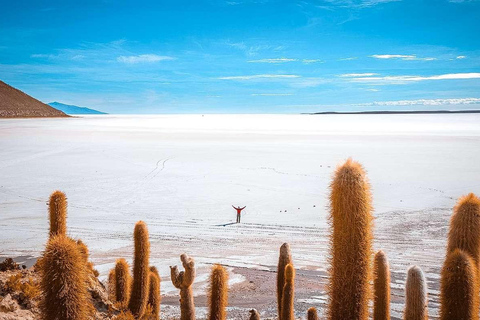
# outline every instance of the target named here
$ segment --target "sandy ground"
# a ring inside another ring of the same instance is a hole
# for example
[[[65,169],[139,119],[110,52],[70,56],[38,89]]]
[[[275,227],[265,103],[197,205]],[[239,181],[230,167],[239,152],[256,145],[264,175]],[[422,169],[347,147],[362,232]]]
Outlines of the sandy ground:
[[[132,116],[94,116],[68,119],[0,120],[0,256],[39,256],[47,237],[46,202],[51,191],[58,189],[65,191],[69,199],[69,234],[84,240],[90,248],[92,259],[104,278],[118,256],[131,260],[133,225],[140,219],[146,221],[149,227],[152,248],[151,261],[160,268],[164,311],[174,315],[178,304],[177,291],[169,281],[169,266],[179,263],[179,255],[185,251],[197,260],[198,274],[194,289],[197,295],[198,314],[203,314],[209,266],[217,262],[229,266],[231,290],[229,315],[233,318],[245,318],[252,307],[258,308],[264,318],[274,316],[276,312],[274,282],[278,249],[283,242],[290,242],[297,272],[296,311],[302,317],[309,306],[316,306],[324,313],[328,247],[328,187],[335,165],[350,156],[364,164],[371,181],[375,208],[375,248],[384,250],[389,257],[392,271],[393,317],[399,320],[403,306],[405,273],[410,264],[418,264],[425,271],[429,285],[430,313],[434,320],[437,313],[439,274],[444,256],[446,236],[451,209],[458,197],[469,192],[480,193],[480,115],[374,115],[348,116],[246,115]],[[231,205],[247,206],[241,224],[232,224],[236,214]]]

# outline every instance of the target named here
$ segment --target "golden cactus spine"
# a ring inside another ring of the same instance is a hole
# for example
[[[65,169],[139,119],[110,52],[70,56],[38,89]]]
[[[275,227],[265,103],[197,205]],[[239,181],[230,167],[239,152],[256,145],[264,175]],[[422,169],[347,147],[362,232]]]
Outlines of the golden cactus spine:
[[[180,300],[181,316],[181,320],[195,320],[195,309],[192,289],[191,287],[195,278],[196,273],[194,260],[186,254],[182,254],[180,258],[185,271],[179,272],[178,268],[177,266],[171,267],[171,279],[173,284],[176,288],[180,289]]]
[[[67,227],[67,221],[66,223],[67,215],[67,200],[66,195],[62,192],[57,190],[50,195],[48,207],[49,207],[50,232],[50,237],[57,235],[66,235]]]
[[[249,311],[250,315],[249,320],[260,320],[260,315],[256,309],[252,309]]]
[[[479,268],[480,258],[480,199],[471,193],[459,199],[452,215],[450,222],[450,227],[448,236],[447,255],[458,249],[465,251],[467,253],[473,258],[476,268]]]
[[[295,270],[292,264],[288,264],[285,269],[285,282],[282,295],[282,309],[281,307],[282,313],[280,319],[283,320],[294,320],[294,286]]]
[[[132,314],[137,318],[141,318],[145,312],[148,300],[149,286],[149,260],[150,248],[148,230],[146,225],[142,220],[136,223],[134,231],[134,255],[133,278],[131,293],[128,307]]]
[[[417,266],[413,266],[408,269],[405,291],[405,300],[404,320],[423,320],[428,319],[428,311],[427,286],[424,274],[422,270]]]
[[[390,274],[389,265],[387,257],[383,251],[378,251],[375,256],[374,261],[374,305],[373,320],[390,320]]]
[[[123,309],[127,307],[130,297],[131,280],[131,276],[129,270],[129,265],[125,259],[121,258],[116,261],[114,272],[114,279],[115,277],[114,288],[115,300],[119,303],[121,308]]]
[[[307,320],[318,320],[318,318],[317,309],[314,307],[312,307],[307,310]]]
[[[228,274],[224,267],[220,265],[214,265],[212,269],[210,278],[209,297],[208,301],[209,307],[209,313],[208,320],[226,320],[226,308],[228,304]]]
[[[440,320],[478,320],[479,306],[479,294],[477,278],[477,270],[473,258],[466,252],[457,249],[448,254],[443,267],[441,275],[441,286],[440,303],[441,301],[440,316]]]
[[[330,239],[331,251],[331,265],[330,270],[328,318],[332,320],[368,320],[368,305],[371,291],[369,282],[372,278],[371,262],[372,258],[372,234],[373,222],[370,186],[363,168],[359,163],[348,159],[345,163],[337,168],[331,186],[330,205],[331,209],[329,218],[332,226],[332,231]]]
[[[152,315],[155,320],[159,319],[161,298],[160,293],[160,286],[161,280],[160,276],[156,267],[152,266],[150,268],[150,278],[149,293],[148,306],[150,306],[151,311]]]
[[[280,320],[282,320],[281,318],[282,310],[281,312],[283,290],[285,283],[285,269],[288,264],[292,263],[292,259],[291,254],[290,247],[288,243],[284,243],[280,248],[279,260],[277,267],[277,301],[278,315]]]
[[[86,283],[86,271],[82,254],[81,254],[75,241],[61,234],[56,236],[51,237],[47,244],[43,257],[41,276],[41,286],[44,298],[40,306],[43,320],[83,320],[88,318],[92,306],[88,294]]]

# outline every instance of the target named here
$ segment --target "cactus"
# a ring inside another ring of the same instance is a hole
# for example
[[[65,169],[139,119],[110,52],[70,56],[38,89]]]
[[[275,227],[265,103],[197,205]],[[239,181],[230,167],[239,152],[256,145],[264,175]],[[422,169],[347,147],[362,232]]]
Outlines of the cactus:
[[[256,309],[252,309],[249,311],[250,315],[249,320],[260,320],[260,315]]]
[[[228,302],[228,274],[224,267],[220,265],[214,265],[211,271],[208,303],[209,305],[209,313],[208,320],[226,320],[226,309]]]
[[[290,247],[288,243],[284,243],[280,248],[279,259],[277,269],[277,304],[279,319],[281,320],[281,316],[282,312],[281,313],[282,299],[283,290],[285,283],[285,269],[288,264],[292,262]]]
[[[314,307],[312,307],[308,309],[307,314],[307,320],[318,320],[318,318],[317,309]]]
[[[49,204],[50,235],[50,237],[61,234],[62,235],[66,235],[67,223],[66,224],[67,212],[67,200],[66,195],[62,192],[57,190],[50,195]]]
[[[474,261],[476,268],[480,268],[480,200],[472,193],[459,199],[452,215],[450,222],[450,228],[448,236],[447,255],[458,249],[462,250],[471,255]]]
[[[389,265],[387,257],[383,251],[378,251],[375,256],[374,261],[374,303],[373,320],[390,320],[390,274]]]
[[[364,170],[360,164],[349,159],[344,164],[337,168],[331,186],[330,205],[331,209],[329,218],[332,226],[332,233],[330,238],[331,252],[330,280],[328,288],[329,298],[328,318],[332,320],[366,320],[368,316],[368,305],[371,291],[369,282],[372,278],[371,262],[372,258],[372,232],[373,222],[370,187]]]
[[[84,263],[87,264],[89,257],[89,252],[88,248],[82,240],[78,239],[76,242],[79,250],[84,260]]]
[[[86,274],[82,255],[78,249],[76,242],[61,234],[56,236],[51,237],[47,244],[43,257],[41,276],[41,287],[43,292],[44,298],[40,306],[42,314],[42,318],[46,320],[83,320],[88,318],[92,306],[87,294],[86,279]]]
[[[179,272],[177,266],[171,267],[171,279],[173,284],[176,288],[180,289],[180,298],[181,316],[181,320],[195,320],[195,309],[192,290],[191,286],[193,283],[195,276],[195,265],[194,260],[187,255],[183,253],[180,257],[185,271]]]
[[[404,320],[421,320],[428,319],[428,311],[427,306],[428,302],[427,295],[427,287],[425,278],[423,273],[421,269],[417,266],[413,266],[409,268],[407,276],[405,292],[405,300]]]
[[[125,259],[122,258],[117,260],[114,271],[115,275],[114,274],[115,280],[114,290],[115,296],[115,300],[120,304],[121,308],[126,308],[128,304],[130,296],[131,280],[131,276],[129,270],[129,265]]]
[[[285,269],[285,284],[283,289],[282,300],[282,309],[281,307],[282,313],[280,319],[283,320],[294,320],[294,286],[295,270],[292,264],[288,264]]]
[[[109,271],[107,287],[108,299],[113,302],[114,301],[116,301],[116,291],[115,287],[116,285],[116,281],[115,268],[113,268]]]
[[[150,268],[150,280],[149,293],[148,306],[150,306],[152,315],[155,320],[159,319],[161,298],[160,295],[160,287],[161,279],[157,269],[153,265]]]
[[[477,271],[472,257],[466,252],[457,249],[448,254],[443,267],[441,275],[441,289],[440,300],[441,304],[440,315],[440,320],[471,320],[478,319],[479,302],[479,298],[477,280]]]
[[[132,314],[137,318],[141,318],[145,311],[148,302],[149,284],[149,276],[150,272],[149,267],[149,260],[150,248],[148,230],[146,225],[142,220],[136,223],[134,231],[134,242],[135,246],[134,251],[133,281],[132,285],[131,294],[128,307]]]

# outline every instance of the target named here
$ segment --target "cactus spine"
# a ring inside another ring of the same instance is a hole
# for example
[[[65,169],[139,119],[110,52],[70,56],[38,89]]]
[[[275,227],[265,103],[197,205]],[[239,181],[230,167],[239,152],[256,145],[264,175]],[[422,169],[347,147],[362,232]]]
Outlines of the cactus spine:
[[[448,254],[442,270],[441,279],[441,289],[440,300],[441,304],[440,315],[440,320],[477,320],[479,308],[479,297],[477,279],[477,270],[473,258],[469,254],[458,249]]]
[[[375,256],[374,261],[374,305],[373,320],[390,320],[390,274],[389,265],[387,257],[383,251],[378,251]]]
[[[260,315],[256,309],[252,309],[249,311],[250,315],[249,320],[260,320]]]
[[[407,276],[405,292],[405,300],[404,320],[423,320],[428,319],[428,311],[427,306],[428,302],[427,295],[427,287],[425,278],[422,270],[417,266],[413,266],[409,268]]]
[[[291,254],[290,247],[288,243],[284,243],[280,248],[279,260],[277,267],[277,304],[279,319],[282,320],[281,316],[282,314],[281,307],[282,309],[282,300],[283,290],[285,283],[285,269],[288,264],[292,263],[292,259]]]
[[[211,272],[208,305],[209,303],[209,320],[226,320],[226,308],[228,304],[228,274],[224,267],[220,265],[214,265]]]
[[[44,296],[45,297],[40,306],[43,320],[83,320],[88,318],[91,305],[91,302],[87,296],[86,275],[84,261],[76,242],[63,235],[58,235],[50,238],[45,250],[43,257],[41,276],[41,285]]]
[[[292,264],[288,264],[285,269],[285,284],[283,289],[282,300],[282,309],[281,307],[282,313],[280,319],[283,320],[294,320],[294,286],[295,270]]]
[[[448,236],[447,256],[457,249],[462,250],[471,255],[474,261],[476,268],[479,268],[480,258],[480,199],[476,197],[473,193],[471,193],[459,199],[452,215],[450,222],[450,228]]]
[[[67,215],[67,200],[66,195],[62,192],[57,190],[53,192],[50,196],[49,201],[49,209],[50,231],[50,237],[57,235],[66,235],[67,225],[66,221]]]
[[[318,318],[317,309],[314,307],[312,307],[308,309],[307,314],[307,320],[318,320]]]
[[[370,187],[364,170],[358,162],[348,159],[344,164],[337,168],[331,186],[330,205],[331,209],[329,218],[332,226],[332,232],[330,240],[331,250],[331,259],[329,291],[329,301],[328,318],[332,320],[366,320],[368,316],[368,305],[370,294],[370,287],[369,282],[372,277],[371,263],[372,255],[372,232],[373,222]]]
[[[180,298],[181,316],[181,320],[195,320],[195,309],[192,290],[191,286],[195,278],[195,265],[194,260],[187,255],[183,253],[180,257],[185,271],[179,272],[177,266],[171,267],[171,279],[173,284],[176,288],[180,289]]]
[[[150,248],[148,230],[146,225],[142,220],[136,223],[134,231],[134,255],[133,280],[131,294],[128,307],[132,314],[137,318],[141,318],[145,311],[148,302],[149,284],[149,260]]]
[[[150,269],[150,279],[149,294],[148,305],[150,306],[152,314],[154,319],[159,319],[160,309],[161,298],[160,295],[160,287],[161,279],[157,269],[153,266],[151,266]]]
[[[115,283],[114,287],[115,299],[120,305],[122,309],[127,307],[129,300],[130,296],[131,278],[129,270],[129,265],[125,259],[122,258],[117,260],[114,271]]]

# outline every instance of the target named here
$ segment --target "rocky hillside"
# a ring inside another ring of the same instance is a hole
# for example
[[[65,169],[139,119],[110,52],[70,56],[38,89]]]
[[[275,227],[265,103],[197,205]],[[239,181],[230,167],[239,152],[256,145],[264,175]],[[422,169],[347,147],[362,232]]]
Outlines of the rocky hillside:
[[[1,81],[0,82],[0,118],[18,118],[41,117],[69,117],[61,111],[55,109],[44,103]]]

